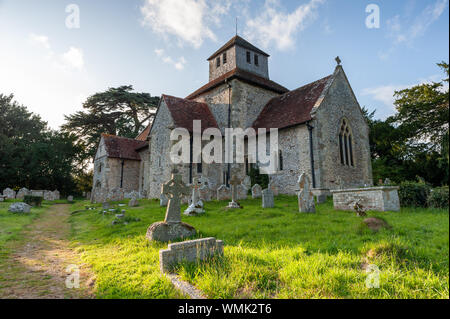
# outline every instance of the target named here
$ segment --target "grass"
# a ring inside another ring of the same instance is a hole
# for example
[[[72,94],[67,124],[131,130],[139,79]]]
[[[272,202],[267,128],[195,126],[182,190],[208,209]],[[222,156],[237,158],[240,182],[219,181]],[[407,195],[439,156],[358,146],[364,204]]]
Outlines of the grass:
[[[10,253],[11,253],[12,245],[16,245],[23,240],[23,236],[22,232],[25,226],[30,225],[35,218],[39,217],[40,213],[48,207],[49,203],[43,203],[42,207],[37,208],[33,207],[30,214],[16,214],[8,212],[9,206],[17,200],[8,200],[4,202],[0,202],[0,269],[5,265],[5,261]],[[2,278],[2,272],[0,272],[0,282]]]
[[[178,267],[178,273],[186,280],[196,285],[210,298],[449,298],[449,219],[448,210],[403,208],[400,212],[368,213],[369,216],[382,217],[393,228],[373,233],[355,213],[334,211],[330,201],[317,207],[317,214],[298,214],[296,197],[281,196],[276,199],[276,208],[262,210],[259,200],[246,200],[241,202],[245,209],[239,210],[225,210],[226,202],[213,201],[205,204],[206,215],[194,217],[183,217],[183,221],[193,225],[198,231],[197,237],[215,237],[225,241],[225,257],[196,264],[183,264]],[[141,220],[127,225],[111,225],[114,215],[103,215],[93,210],[76,214],[71,217],[73,246],[81,253],[84,261],[90,265],[96,276],[95,288],[98,298],[177,298],[182,297],[159,271],[159,250],[166,248],[168,244],[148,242],[145,238],[146,229],[151,224],[164,218],[165,208],[159,207],[159,201],[145,201],[137,208],[126,208],[127,215]],[[380,269],[380,289],[366,289],[367,273],[360,267],[364,264],[375,264]],[[72,206],[73,211],[83,209],[87,202],[78,202]]]

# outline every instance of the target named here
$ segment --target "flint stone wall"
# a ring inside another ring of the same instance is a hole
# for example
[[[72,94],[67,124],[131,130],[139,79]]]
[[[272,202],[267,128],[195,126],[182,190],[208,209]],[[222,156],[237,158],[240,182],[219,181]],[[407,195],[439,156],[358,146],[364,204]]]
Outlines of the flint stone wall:
[[[178,263],[183,261],[194,262],[215,256],[223,256],[223,241],[212,238],[208,238],[186,241],[177,243],[169,244],[167,250],[160,250],[160,269],[162,273],[170,272],[171,269]]]
[[[394,186],[383,186],[381,187],[363,188],[355,189],[333,190],[331,192],[333,196],[334,209],[339,210],[353,210],[355,202],[360,201],[366,210],[381,211],[400,211],[400,205],[398,193],[398,187]]]

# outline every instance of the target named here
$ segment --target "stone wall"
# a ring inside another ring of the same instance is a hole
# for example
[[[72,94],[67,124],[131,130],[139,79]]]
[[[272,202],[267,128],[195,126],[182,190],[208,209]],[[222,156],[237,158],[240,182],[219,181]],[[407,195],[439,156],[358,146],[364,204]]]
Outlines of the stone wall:
[[[230,71],[236,68],[236,51],[234,46],[223,52],[209,61],[209,81],[213,81],[213,80]],[[226,52],[227,56],[227,63],[223,65],[223,53]],[[218,68],[216,64],[217,63],[215,58],[220,57],[220,65]]]
[[[372,174],[369,141],[369,129],[358,103],[343,71],[339,66],[336,71],[335,78],[321,104],[316,110],[315,119],[312,123],[314,127],[315,151],[315,160],[318,170],[316,177],[318,181],[316,187],[334,189],[338,187],[337,182],[340,178],[343,184],[339,186],[346,188],[353,187],[372,186]],[[339,134],[341,122],[345,118],[348,122],[352,130],[353,142],[353,150],[354,166],[350,166],[342,165],[340,160],[339,141]]]
[[[238,46],[236,48],[236,64],[238,68],[254,73],[260,76],[269,79],[268,62],[268,57],[258,53],[257,52],[259,65],[255,65],[254,58],[255,52],[246,48]],[[249,50],[251,54],[251,62],[248,64],[246,54]]]
[[[333,198],[334,208],[338,210],[354,210],[354,204],[359,201],[365,209],[377,211],[400,211],[400,204],[398,194],[398,187],[392,186],[383,186],[381,187],[362,188],[338,190],[332,190]]]

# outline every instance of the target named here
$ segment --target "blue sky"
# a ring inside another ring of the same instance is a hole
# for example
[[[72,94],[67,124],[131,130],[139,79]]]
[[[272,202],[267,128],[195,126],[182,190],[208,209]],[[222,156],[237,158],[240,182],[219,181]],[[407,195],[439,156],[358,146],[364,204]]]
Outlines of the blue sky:
[[[0,0],[0,93],[7,94],[14,93],[17,100],[39,114],[55,129],[63,123],[63,116],[81,109],[81,103],[90,95],[114,86],[132,84],[136,90],[158,95],[162,93],[184,97],[208,81],[207,57],[235,34],[235,18],[238,17],[238,33],[270,54],[269,69],[271,79],[292,90],[334,72],[335,63],[334,58],[339,55],[346,73],[361,105],[377,111],[376,116],[381,119],[393,114],[392,95],[393,91],[423,82],[440,80],[443,76],[435,64],[449,58],[449,11],[448,0],[357,1],[331,0],[224,0],[218,1],[196,0],[133,0],[123,1],[101,0]],[[366,7],[371,4],[377,4],[380,14],[380,28],[367,28],[366,23]],[[80,28],[68,28],[65,21],[75,11],[65,12],[68,4],[75,4],[79,8]]]

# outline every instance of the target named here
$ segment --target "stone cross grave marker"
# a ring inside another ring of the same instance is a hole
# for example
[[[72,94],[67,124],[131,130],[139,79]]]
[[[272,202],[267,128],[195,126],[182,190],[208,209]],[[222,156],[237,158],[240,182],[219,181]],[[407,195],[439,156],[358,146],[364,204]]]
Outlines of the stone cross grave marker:
[[[199,188],[203,187],[203,183],[201,178],[196,177],[193,179],[192,188],[192,198],[191,203],[184,213],[186,215],[190,215],[200,213],[204,213],[203,207],[203,203],[200,198]]]
[[[232,201],[228,203],[228,208],[241,208],[237,201],[238,199],[238,185],[242,184],[241,183],[241,181],[237,175],[238,174],[233,174],[233,175],[230,181],[231,189]]]
[[[173,173],[170,181],[163,185],[162,189],[162,193],[167,196],[169,200],[167,208],[164,223],[181,223],[181,215],[180,206],[181,198],[189,194],[190,188],[182,182],[182,178],[180,174]]]
[[[312,193],[310,181],[308,176],[304,173],[302,173],[299,177],[298,181],[300,189],[298,196],[299,212],[306,213],[315,213],[315,204],[314,197]]]

